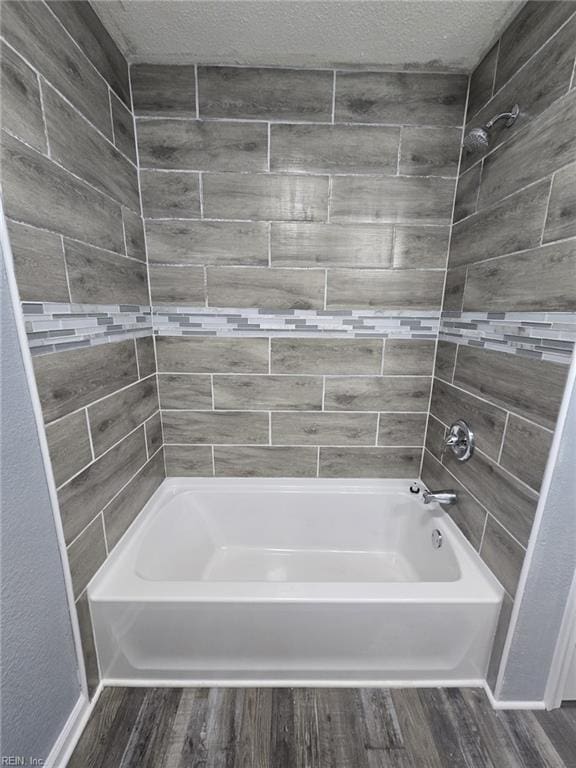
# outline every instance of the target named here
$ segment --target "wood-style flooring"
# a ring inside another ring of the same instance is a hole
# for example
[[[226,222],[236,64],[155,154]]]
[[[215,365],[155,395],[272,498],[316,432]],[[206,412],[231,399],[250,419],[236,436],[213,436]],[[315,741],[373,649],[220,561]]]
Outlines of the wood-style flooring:
[[[482,689],[296,689],[106,688],[102,693],[67,768],[576,768],[576,706],[549,712],[493,711]]]

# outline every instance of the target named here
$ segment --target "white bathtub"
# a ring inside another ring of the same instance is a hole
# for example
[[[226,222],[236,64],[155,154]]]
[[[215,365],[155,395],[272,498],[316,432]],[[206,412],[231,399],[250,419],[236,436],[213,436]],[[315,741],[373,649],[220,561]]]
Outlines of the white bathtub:
[[[409,492],[409,481],[357,480],[166,479],[88,588],[102,678],[107,684],[352,685],[480,684],[484,678],[503,593],[502,589],[444,512]],[[434,549],[431,535],[436,528],[442,533],[442,546]]]

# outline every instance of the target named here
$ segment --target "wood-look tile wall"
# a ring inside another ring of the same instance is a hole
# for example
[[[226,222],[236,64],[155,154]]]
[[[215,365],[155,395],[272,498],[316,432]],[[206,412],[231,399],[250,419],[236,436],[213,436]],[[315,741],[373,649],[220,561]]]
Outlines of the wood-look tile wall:
[[[152,295],[154,303],[239,308],[298,309],[440,309],[467,85],[465,76],[403,73],[135,65],[131,70]],[[247,476],[315,476],[414,477],[419,473],[434,356],[435,342],[370,339],[225,339],[157,337],[160,394],[168,474]]]
[[[498,124],[492,133],[487,155],[463,154],[457,193],[443,309],[453,310],[506,311],[576,311],[576,136],[573,125],[576,106],[574,71],[576,48],[576,9],[571,2],[528,2],[472,74],[466,128],[482,125],[492,116],[519,103],[521,114],[511,129]],[[457,488],[460,502],[448,511],[508,592],[488,677],[494,686],[503,643],[537,505],[538,495],[567,375],[567,365],[439,341],[422,477],[429,486]],[[478,450],[470,463],[460,464],[440,450],[447,425],[459,417],[470,421],[477,434]]]
[[[21,300],[95,304],[150,303],[127,63],[87,2],[3,2],[1,17],[2,47],[2,189]],[[164,469],[153,338],[141,338],[34,357],[34,367],[43,411],[79,617],[90,691],[97,687],[98,675],[85,587],[164,476]]]

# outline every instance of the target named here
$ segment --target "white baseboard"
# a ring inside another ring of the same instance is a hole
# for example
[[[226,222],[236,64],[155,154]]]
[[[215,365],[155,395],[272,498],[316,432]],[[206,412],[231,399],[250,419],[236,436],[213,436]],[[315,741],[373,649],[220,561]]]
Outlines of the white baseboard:
[[[65,768],[79,739],[99,697],[103,687],[100,682],[91,701],[83,695],[81,695],[74,707],[65,725],[57,739],[44,763],[44,768]]]
[[[493,709],[498,710],[544,710],[546,707],[544,701],[512,701],[500,700],[495,698],[491,689],[487,682],[484,682],[483,686],[487,696]]]

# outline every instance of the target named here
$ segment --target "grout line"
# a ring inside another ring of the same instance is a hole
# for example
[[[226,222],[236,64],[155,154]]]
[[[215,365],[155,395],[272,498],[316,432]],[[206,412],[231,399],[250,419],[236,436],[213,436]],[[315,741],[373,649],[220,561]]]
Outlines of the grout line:
[[[317,451],[316,472],[316,477],[319,478],[320,476],[320,446],[317,446]]]
[[[272,222],[267,222],[268,247],[268,268],[272,267]]]
[[[102,511],[98,514],[101,516],[101,521],[103,537],[105,546],[106,558],[109,556],[110,552],[107,537],[105,521]],[[96,518],[93,519],[96,520]]]
[[[548,221],[549,211],[551,198],[554,185],[555,178],[557,171],[551,174],[549,182],[549,188],[548,192],[546,205],[545,209],[545,213],[543,219],[542,229],[540,239],[540,246],[544,246],[544,239]]]
[[[324,374],[322,377],[322,384],[321,405],[321,412],[325,412],[326,411],[325,404],[325,399],[326,381],[326,377]]]
[[[498,452],[498,456],[496,460],[496,463],[501,466],[501,459],[505,441],[510,417],[510,412],[507,410],[506,414],[504,426],[501,441],[500,447]]]
[[[333,70],[332,98],[331,113],[331,123],[335,125],[335,113],[336,91],[336,78],[337,74],[336,70]]]
[[[328,269],[324,269],[324,288],[323,305],[323,309],[327,311],[328,289]]]
[[[301,125],[315,127],[329,127],[333,125],[331,120],[317,120],[274,118],[269,116],[252,118],[248,117],[237,118],[231,117],[217,117],[205,116],[200,118],[205,123],[221,123],[260,124],[264,125],[269,122],[274,125],[286,126]],[[442,125],[427,123],[377,122],[370,122],[339,120],[334,125],[349,127],[374,127],[399,128],[404,125],[417,129],[447,129],[459,129],[462,124]],[[189,116],[149,115],[136,115],[137,121],[142,122],[166,121],[175,122],[190,122],[197,119]]]
[[[267,442],[253,443],[224,443],[190,442],[186,443],[182,442],[170,442],[166,445],[180,447],[192,446],[197,447],[214,445],[216,447],[241,447],[246,448],[257,447],[261,448],[265,447],[284,448],[334,448],[349,449],[367,451],[372,451],[376,448],[394,448],[399,450],[414,449],[421,450],[423,447],[421,443],[417,445],[397,445],[375,446],[369,443],[362,444],[342,443],[329,444],[307,443],[278,443],[271,446]]]
[[[332,204],[333,192],[333,175],[329,175],[328,179],[327,200],[327,206],[326,223],[330,223],[331,220],[333,203]]]
[[[485,517],[483,525],[481,537],[480,541],[477,552],[480,553],[484,542],[487,525],[489,514],[488,512],[485,512]]]
[[[88,407],[84,408],[85,413],[85,417],[89,442],[92,458],[91,463],[96,460],[95,453],[92,436],[88,412]],[[80,470],[83,471],[84,467]]]
[[[384,376],[385,353],[386,344],[386,340],[382,339],[381,359],[380,364],[380,376]]]
[[[203,172],[198,172],[198,188],[199,198],[200,216],[200,220],[204,220],[204,191],[203,176]]]
[[[142,380],[141,379],[140,366],[139,362],[136,338],[134,338],[134,352],[136,363],[138,381]]]
[[[461,346],[457,344],[456,346],[456,350],[454,358],[454,361],[452,369],[452,373],[449,384],[450,383],[454,386],[459,389],[459,388],[454,382],[457,365],[458,356],[460,347]],[[461,391],[466,391],[462,389]],[[478,398],[481,399],[483,398]],[[485,401],[488,402],[490,401]]]
[[[215,458],[215,450],[214,452],[215,445],[211,444],[210,448],[211,448],[212,469],[212,470],[214,478],[215,476],[216,478]]]
[[[271,446],[273,445],[272,440],[272,411],[268,410],[268,445]]]
[[[210,376],[211,401],[211,410],[214,411],[216,410],[215,406],[214,383],[214,374],[212,373],[208,375]],[[181,410],[179,409],[165,409],[167,408],[163,409],[167,411],[170,410]],[[195,409],[190,409],[193,410]]]
[[[270,172],[271,168],[271,124],[269,121],[267,124],[267,171]]]
[[[208,281],[208,270],[207,266],[202,266],[203,276],[204,300],[204,308],[209,308]]]
[[[146,425],[147,421],[144,421],[142,425],[144,428],[144,441],[146,457],[147,463],[150,458],[150,456],[148,446],[148,434]]]
[[[381,413],[379,412],[378,411],[376,421],[376,425],[375,446],[377,447],[379,444],[380,431],[381,423]],[[418,476],[420,477],[421,475],[421,468]]]
[[[501,37],[498,38],[497,45],[496,56],[494,66],[494,71],[492,81],[491,90],[491,94],[490,99],[495,95],[496,85],[496,81],[498,66],[500,62],[501,42]],[[479,110],[475,113],[476,115]]]
[[[200,117],[199,106],[199,89],[198,68],[198,64],[194,64],[194,69],[195,94],[195,107],[196,117],[197,121]]]
[[[272,374],[272,345],[271,343],[272,339],[269,335],[268,338],[268,374]]]
[[[66,251],[64,242],[64,238],[61,234],[59,237],[61,245],[65,277],[70,304],[76,303],[72,299],[72,293],[70,283],[69,273],[68,268],[66,256]]]
[[[401,150],[402,152],[402,137],[405,126],[401,125],[399,129],[398,146],[397,150],[397,154],[396,171],[395,176],[400,176]],[[455,177],[458,179],[458,176]]]
[[[35,71],[35,75],[38,87],[41,111],[42,122],[44,135],[46,144],[46,157],[51,158],[51,151],[48,130],[48,123],[46,115],[42,82],[42,78],[39,73]]]
[[[112,97],[112,90],[108,84],[108,95],[110,118],[111,129],[112,141],[113,145],[117,148],[116,143],[116,138],[115,133],[113,112]]]
[[[569,87],[569,91],[576,87],[576,56],[575,59],[570,83]]]

